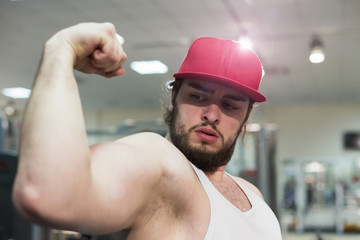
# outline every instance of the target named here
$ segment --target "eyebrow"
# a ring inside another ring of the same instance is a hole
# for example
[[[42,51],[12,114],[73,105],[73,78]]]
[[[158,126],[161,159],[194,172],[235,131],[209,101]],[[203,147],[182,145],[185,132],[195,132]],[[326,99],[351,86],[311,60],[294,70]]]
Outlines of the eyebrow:
[[[204,86],[200,84],[194,82],[190,82],[188,85],[188,86],[204,92],[212,94],[213,92],[214,94],[214,90],[207,88]]]
[[[225,95],[224,98],[225,98],[236,101],[246,102],[246,98],[241,96],[229,95]]]
[[[188,85],[188,86],[193,88],[207,93],[212,94],[214,93],[214,90],[206,87],[200,84],[194,82],[190,82]],[[223,97],[224,98],[225,98],[236,101],[246,102],[246,98],[242,96],[240,96],[228,94]]]

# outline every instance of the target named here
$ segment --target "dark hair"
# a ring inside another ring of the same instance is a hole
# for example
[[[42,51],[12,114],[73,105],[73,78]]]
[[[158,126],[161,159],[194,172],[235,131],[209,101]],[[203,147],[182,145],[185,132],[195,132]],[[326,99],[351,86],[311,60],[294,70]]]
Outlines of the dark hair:
[[[174,81],[168,84],[168,85],[170,88],[168,89],[171,89],[171,105],[174,106],[175,106],[176,103],[175,102],[176,99],[181,86],[183,81],[182,80],[184,79],[175,79]],[[168,106],[166,107],[165,108],[164,119],[165,123],[169,126],[171,121],[173,111],[169,109],[169,106]]]

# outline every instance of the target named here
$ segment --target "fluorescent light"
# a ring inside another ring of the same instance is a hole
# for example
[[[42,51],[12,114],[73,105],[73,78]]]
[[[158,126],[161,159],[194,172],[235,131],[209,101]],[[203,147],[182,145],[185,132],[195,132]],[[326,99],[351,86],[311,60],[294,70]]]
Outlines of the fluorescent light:
[[[157,60],[154,60],[150,61],[134,61],[130,63],[130,67],[135,71],[140,74],[163,74],[168,72],[168,67],[164,64],[161,62]]]
[[[32,90],[21,87],[16,87],[14,88],[5,88],[2,90],[2,94],[5,96],[12,98],[29,98],[31,91]]]
[[[316,161],[313,161],[313,162],[306,164],[304,167],[305,172],[316,172],[314,173],[325,172],[326,170],[326,166],[323,164]]]

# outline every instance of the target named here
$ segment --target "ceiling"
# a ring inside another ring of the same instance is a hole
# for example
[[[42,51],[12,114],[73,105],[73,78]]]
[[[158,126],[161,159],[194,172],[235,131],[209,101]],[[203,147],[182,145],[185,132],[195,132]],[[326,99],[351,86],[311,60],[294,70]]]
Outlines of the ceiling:
[[[84,109],[127,109],[138,110],[159,108],[164,84],[178,69],[192,40],[202,36],[209,36],[236,40],[241,36],[247,35],[253,42],[254,49],[261,59],[265,69],[265,75],[260,89],[268,98],[267,105],[302,104],[360,104],[360,81],[358,71],[360,60],[360,0],[127,0],[0,0],[0,89],[7,87],[31,87],[40,57],[43,44],[51,35],[63,28],[77,23],[90,21],[99,22],[108,21],[114,23],[119,34],[125,38],[124,49],[129,57],[124,66],[127,72],[124,76],[111,79],[102,78],[98,76],[76,73]],[[154,60],[155,58],[169,66],[169,74],[140,75],[129,69],[129,63],[134,60]],[[311,64],[308,59],[311,38],[316,33],[324,43],[326,58],[322,64]],[[11,99],[0,95],[0,107],[4,107]],[[26,100],[16,100],[16,104],[21,108]]]

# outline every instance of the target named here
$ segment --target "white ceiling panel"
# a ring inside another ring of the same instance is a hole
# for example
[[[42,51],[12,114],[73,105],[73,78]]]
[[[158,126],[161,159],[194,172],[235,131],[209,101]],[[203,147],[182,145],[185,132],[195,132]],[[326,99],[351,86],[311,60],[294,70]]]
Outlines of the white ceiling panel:
[[[358,76],[358,67],[360,60],[360,1],[356,0],[188,0],[101,0],[0,0],[0,88],[19,86],[31,87],[44,42],[53,34],[62,28],[81,22],[90,21],[101,22],[108,21],[114,23],[118,31],[125,39],[124,48],[128,55],[125,76],[107,80],[97,76],[77,73],[80,91],[84,107],[90,109],[116,108],[121,109],[158,109],[160,105],[161,85],[177,71],[191,41],[201,36],[210,36],[236,40],[243,35],[251,37],[256,52],[262,60],[266,73],[260,90],[269,98],[267,104],[312,104],[325,103],[360,104],[360,80]],[[169,66],[169,73],[143,76],[132,71],[129,67],[129,63],[134,60],[149,60],[157,58]],[[325,46],[326,58],[323,63],[314,65],[308,61],[311,37],[315,34],[319,35]],[[0,95],[0,107],[4,106],[10,99]],[[24,100],[17,100],[18,106],[24,106]]]

